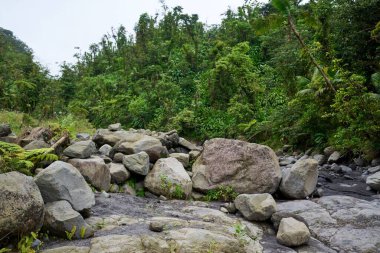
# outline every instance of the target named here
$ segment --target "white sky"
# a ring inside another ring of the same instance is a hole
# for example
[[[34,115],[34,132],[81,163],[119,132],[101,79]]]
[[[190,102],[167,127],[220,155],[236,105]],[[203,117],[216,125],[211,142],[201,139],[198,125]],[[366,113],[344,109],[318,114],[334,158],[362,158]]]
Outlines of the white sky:
[[[146,12],[152,15],[162,12],[159,0],[0,0],[0,27],[13,31],[14,35],[26,43],[34,52],[35,58],[44,66],[50,69],[53,75],[58,74],[59,66],[63,61],[73,62],[73,56],[77,51],[73,47],[80,47],[82,51],[86,51],[90,44],[99,42],[102,36],[111,30],[111,27],[116,27],[123,24],[131,34],[140,14]],[[245,0],[165,0],[168,7],[182,6],[184,13],[199,14],[200,20],[208,24],[218,24],[228,7],[235,9],[243,4]]]

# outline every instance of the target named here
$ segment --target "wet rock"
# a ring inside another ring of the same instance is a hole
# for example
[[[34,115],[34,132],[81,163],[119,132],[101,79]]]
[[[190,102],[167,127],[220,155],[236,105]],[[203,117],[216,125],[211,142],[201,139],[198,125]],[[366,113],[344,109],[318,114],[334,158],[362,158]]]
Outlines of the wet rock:
[[[367,185],[371,187],[371,189],[378,191],[380,191],[380,172],[378,172],[374,174],[367,177],[366,182]]]
[[[380,171],[380,166],[375,166],[377,167],[372,167],[368,168],[368,172],[371,173],[375,173]]]
[[[130,172],[125,168],[123,164],[117,163],[110,163],[109,169],[111,176],[111,181],[112,183],[121,184],[125,182],[129,177],[130,179]]]
[[[193,165],[192,169],[193,175],[193,187],[199,191],[204,192],[222,186],[231,186],[237,193],[262,193],[266,192],[271,193],[275,192],[281,179],[281,172],[276,155],[269,147],[261,145],[235,140],[218,138],[206,141],[204,145],[204,150]]]
[[[109,156],[110,152],[112,148],[109,144],[105,144],[99,148],[99,153],[102,155]]]
[[[18,172],[7,172],[9,173],[0,174],[0,238],[3,238],[9,235],[16,236],[25,235],[37,230],[42,226],[44,213],[44,202],[40,192],[32,177],[26,176]]]
[[[266,192],[262,194],[242,194],[236,197],[234,202],[236,209],[240,211],[247,220],[254,221],[263,221],[269,219],[276,210],[276,203],[272,196]]]
[[[66,148],[63,152],[64,155],[69,157],[72,158],[77,158],[84,159],[88,158],[97,151],[96,148],[95,144],[93,141],[87,140],[89,141],[80,141],[73,144]]]
[[[299,246],[308,242],[311,236],[309,230],[304,223],[301,222],[291,217],[287,218],[282,218],[279,226],[279,229],[276,236],[279,243],[290,247]]]
[[[45,209],[44,228],[54,235],[64,238],[66,238],[66,231],[70,232],[74,231],[73,228],[75,225],[75,231],[73,237],[75,239],[82,239],[87,238],[93,236],[94,232],[90,226],[86,223],[81,215],[77,211],[73,210],[69,202],[64,200],[60,201],[52,202],[46,204]]]
[[[110,187],[111,180],[111,176],[110,171],[103,159],[97,157],[93,157],[88,159],[69,159],[69,163],[76,167],[86,180],[89,183],[93,186],[99,191],[103,190],[108,191]]]
[[[34,179],[40,191],[45,203],[63,200],[67,200],[72,206],[74,210],[81,211],[84,209],[90,208],[95,205],[95,198],[93,193],[83,177],[77,169],[70,164],[60,161],[56,161],[37,175]]]
[[[174,158],[164,158],[158,160],[155,164],[153,168],[148,174],[145,178],[144,185],[148,190],[157,195],[163,195],[170,198],[185,198],[189,197],[192,191],[192,183],[190,178],[183,166],[179,161]]]
[[[289,169],[284,172],[283,178],[280,185],[280,190],[283,195],[289,198],[304,198],[310,195],[315,189],[317,184],[318,176],[318,164],[316,160],[312,159],[307,159],[305,160],[300,160]]]
[[[123,163],[126,168],[130,171],[143,176],[147,175],[149,171],[149,155],[145,152],[143,151],[136,154],[129,155],[125,155],[123,158]]]

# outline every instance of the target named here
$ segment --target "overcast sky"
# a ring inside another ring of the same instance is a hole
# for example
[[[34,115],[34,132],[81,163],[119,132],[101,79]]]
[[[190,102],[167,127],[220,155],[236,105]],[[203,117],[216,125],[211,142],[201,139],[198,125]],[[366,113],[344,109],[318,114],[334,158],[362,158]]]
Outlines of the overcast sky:
[[[13,31],[16,36],[27,44],[33,50],[37,61],[50,69],[53,75],[58,74],[59,66],[63,61],[73,62],[73,55],[77,52],[74,47],[80,47],[82,51],[87,50],[90,44],[99,42],[103,34],[109,32],[112,27],[117,27],[122,24],[127,28],[131,34],[140,14],[146,12],[152,15],[162,12],[159,0],[0,0],[0,27]],[[221,16],[229,7],[235,9],[243,4],[245,0],[165,0],[168,7],[182,6],[185,13],[198,14],[201,20],[208,24],[220,24]]]

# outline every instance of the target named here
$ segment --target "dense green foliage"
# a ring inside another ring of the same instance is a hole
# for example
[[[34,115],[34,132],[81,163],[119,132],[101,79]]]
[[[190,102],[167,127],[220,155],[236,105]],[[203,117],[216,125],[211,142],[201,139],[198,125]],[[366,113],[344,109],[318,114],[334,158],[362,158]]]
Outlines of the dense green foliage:
[[[77,56],[77,64],[62,64],[62,76],[57,80],[49,79],[42,69],[32,61],[31,52],[10,34],[2,30],[0,42],[0,99],[2,108],[31,112],[38,117],[55,117],[60,114],[69,115],[74,118],[86,118],[97,127],[104,127],[113,122],[121,122],[125,127],[144,128],[159,130],[178,129],[182,135],[200,140],[213,137],[231,137],[278,146],[287,143],[301,148],[333,145],[341,149],[373,156],[380,148],[380,46],[379,42],[380,0],[315,0],[305,4],[296,4],[292,1],[275,0],[270,4],[247,3],[236,11],[228,10],[219,26],[207,26],[199,21],[198,16],[185,14],[180,6],[169,10],[165,5],[161,15],[153,16],[142,14],[136,24],[134,34],[128,34],[123,26],[111,30],[99,43],[91,45],[87,52]],[[19,96],[9,102],[11,91]]]

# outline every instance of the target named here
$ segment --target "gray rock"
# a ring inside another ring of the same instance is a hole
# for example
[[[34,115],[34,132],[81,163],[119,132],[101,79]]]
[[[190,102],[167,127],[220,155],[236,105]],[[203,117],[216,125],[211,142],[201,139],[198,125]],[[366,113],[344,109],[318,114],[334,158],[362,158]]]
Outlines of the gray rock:
[[[12,132],[12,131],[9,124],[0,124],[0,137],[5,137],[11,134]]]
[[[360,167],[364,166],[366,162],[365,161],[362,157],[357,157],[359,158],[355,158],[354,161],[355,165],[360,166]]]
[[[26,149],[24,150],[29,150],[45,148],[49,148],[50,146],[49,144],[42,140],[34,140],[22,148]]]
[[[325,157],[331,157],[329,156],[335,152],[333,151],[335,151],[333,147],[329,146],[331,147],[327,147],[323,150],[324,154],[325,155],[327,156]]]
[[[236,197],[234,201],[237,210],[239,210],[247,220],[252,221],[263,221],[269,219],[276,210],[276,203],[272,196],[266,192],[262,194],[242,194]]]
[[[149,225],[149,230],[153,231],[154,232],[162,232],[164,230],[164,226],[165,224],[159,221],[151,221]]]
[[[329,156],[328,161],[330,163],[336,163],[340,160],[342,156],[340,152],[336,151],[335,151]]]
[[[82,239],[87,238],[93,236],[94,232],[90,226],[86,223],[81,215],[77,211],[73,210],[69,202],[62,200],[60,201],[52,202],[46,204],[45,209],[44,228],[52,234],[63,238],[67,238],[66,232],[74,231],[73,228],[75,225],[75,232],[73,235],[73,239]],[[82,230],[82,235],[80,234]]]
[[[170,198],[187,198],[191,195],[192,189],[192,183],[190,178],[183,166],[179,161],[174,158],[162,158],[157,161],[152,169],[145,178],[144,182],[144,186],[155,195],[163,195]]]
[[[128,184],[124,184],[121,188],[121,192],[127,194],[127,195],[136,196],[136,192],[134,188],[133,188],[129,185]]]
[[[109,169],[111,176],[111,181],[112,183],[121,184],[125,182],[126,180],[130,178],[130,172],[125,168],[123,164],[115,163],[110,163]]]
[[[90,134],[86,133],[78,133],[77,135],[76,133],[76,138],[81,141],[85,141],[90,139],[91,138]]]
[[[181,137],[179,139],[179,145],[189,150],[190,151],[194,150],[199,151],[201,151],[196,145]]]
[[[93,141],[98,145],[96,146],[101,146],[105,144],[109,144],[109,145],[113,146],[118,142],[124,139],[127,139],[131,134],[130,132],[122,130],[118,131],[111,131],[107,129],[98,129],[94,135],[93,137]]]
[[[287,197],[296,199],[300,198],[304,198],[310,195],[315,189],[317,184],[318,176],[318,164],[316,160],[312,159],[307,159],[305,160],[300,160],[289,169],[284,172],[283,178],[280,185],[280,190],[283,195]]]
[[[124,155],[123,153],[116,153],[113,158],[113,162],[116,163],[122,163]]]
[[[189,154],[181,153],[172,153],[168,156],[171,157],[172,157],[176,159],[180,162],[182,163],[182,164],[185,168],[189,166]]]
[[[287,218],[283,218],[280,223],[276,238],[279,243],[290,247],[299,246],[304,244],[308,242],[311,236],[309,230],[304,223],[301,222],[291,217]]]
[[[379,166],[380,164],[380,158],[376,158],[371,161],[371,166]]]
[[[179,140],[179,136],[176,130],[172,130],[172,131],[165,133],[160,133],[156,135],[150,135],[153,136],[160,140],[163,146],[164,146],[168,149],[178,146]]]
[[[153,137],[137,133],[131,133],[121,141],[116,144],[113,148],[110,154],[111,156],[116,153],[119,152],[129,155],[131,154],[135,154],[139,153],[143,151],[148,154],[151,162],[155,162],[160,158],[168,156],[168,152],[165,146],[163,146],[161,142],[157,139]]]
[[[73,144],[66,148],[63,152],[63,154],[71,158],[79,158],[84,159],[88,158],[97,151],[96,148],[95,144],[93,141],[87,140],[89,141],[80,141]]]
[[[276,155],[273,150],[266,146],[235,140],[217,138],[206,141],[204,145],[204,149],[202,153],[195,162],[192,167],[193,177],[192,177],[194,189],[203,192],[222,186],[230,186],[238,193],[263,193],[265,192],[272,193],[276,191],[281,179],[281,172]]]
[[[221,206],[225,208],[226,208],[226,210],[230,213],[236,213],[237,211],[235,204],[232,202],[228,202],[230,203],[223,203]]]
[[[104,160],[98,157],[94,157],[87,159],[69,159],[69,163],[76,167],[86,180],[89,183],[93,186],[99,191],[103,190],[108,191],[110,187],[111,180],[111,176],[110,171],[106,164],[105,164]]]
[[[202,152],[195,150],[193,150],[189,152],[189,160],[192,161],[199,157],[199,156],[201,153]]]
[[[51,249],[49,249],[41,251],[41,253],[89,253],[90,249],[89,247],[70,246],[69,246],[62,246],[64,247],[59,247]]]
[[[119,193],[119,185],[115,184],[111,184],[109,191],[111,193]]]
[[[373,167],[368,168],[368,172],[371,173],[375,173],[380,171],[380,164],[379,166]]]
[[[10,172],[8,173],[0,174],[0,238],[3,238],[9,235],[16,236],[25,235],[37,230],[42,226],[44,214],[44,203],[40,192],[32,177],[26,176],[18,172]]]
[[[110,152],[112,148],[109,144],[105,144],[99,148],[99,153],[102,155],[109,156]]]
[[[130,171],[143,176],[147,175],[149,171],[149,155],[145,152],[143,151],[136,154],[129,155],[125,155],[123,158],[123,163],[126,168]]]
[[[122,130],[121,125],[120,123],[114,123],[116,124],[112,124],[108,126],[108,130],[113,131],[113,132]]]
[[[34,179],[40,191],[45,203],[63,200],[67,200],[72,206],[74,210],[79,211],[90,208],[95,205],[95,198],[93,193],[83,177],[77,169],[70,164],[60,161],[56,161],[37,175]]]
[[[341,165],[340,168],[341,168],[341,172],[344,174],[347,174],[352,173],[352,169],[350,167],[343,165]]]
[[[367,185],[372,189],[376,191],[380,191],[380,172],[378,172],[374,174],[367,177],[366,182]]]
[[[313,160],[314,159],[319,163],[317,164],[321,166],[327,162],[327,159],[325,155],[319,154],[317,154],[313,156]]]
[[[283,218],[287,218],[291,217],[303,223],[308,227],[307,221],[301,216],[294,213],[283,211],[279,211],[274,213],[273,214],[271,217],[271,221],[275,229],[278,230],[280,223]]]

